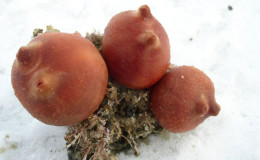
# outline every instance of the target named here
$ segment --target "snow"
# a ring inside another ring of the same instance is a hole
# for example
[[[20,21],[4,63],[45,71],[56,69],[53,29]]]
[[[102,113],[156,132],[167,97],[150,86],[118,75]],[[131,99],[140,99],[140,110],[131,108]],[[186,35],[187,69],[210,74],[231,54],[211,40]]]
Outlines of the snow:
[[[68,0],[60,1],[47,0],[43,1],[15,0],[0,0],[0,121],[0,160],[18,159],[22,160],[41,159],[56,160],[67,159],[64,137],[67,127],[48,126],[31,117],[29,113],[23,108],[15,96],[10,81],[11,67],[18,49],[29,42],[34,28],[43,28],[50,24],[64,32],[73,32],[77,30],[84,36],[86,31],[91,32],[95,29],[102,32],[111,17],[120,11],[137,9],[141,4],[148,4],[154,16],[161,22],[168,34],[171,44],[171,62],[178,65],[193,65],[202,70],[211,78],[215,85],[217,102],[221,105],[222,109],[217,117],[211,117],[193,131],[180,134],[175,134],[166,132],[161,135],[149,137],[149,145],[143,143],[138,147],[141,154],[138,158],[130,154],[122,153],[118,155],[120,159],[133,160],[137,159],[144,160],[209,160],[231,160],[256,160],[260,159],[260,123],[259,119],[260,107],[260,21],[260,0],[160,0],[133,0],[129,1],[115,0],[102,0],[90,1],[82,0],[72,1]],[[228,9],[229,4],[234,10]]]

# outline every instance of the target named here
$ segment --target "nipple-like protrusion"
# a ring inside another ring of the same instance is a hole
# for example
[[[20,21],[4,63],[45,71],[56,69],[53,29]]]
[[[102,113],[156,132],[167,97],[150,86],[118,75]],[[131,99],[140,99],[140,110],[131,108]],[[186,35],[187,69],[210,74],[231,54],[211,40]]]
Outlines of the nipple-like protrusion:
[[[211,106],[210,111],[209,112],[211,116],[217,116],[221,109],[220,105],[218,104],[214,101],[213,105],[212,103]]]
[[[141,5],[143,6],[139,7],[138,11],[140,15],[144,18],[150,18],[152,15],[150,9],[147,5]]]
[[[37,68],[38,64],[39,65],[41,61],[40,55],[41,55],[40,51],[41,52],[40,48],[42,48],[42,42],[38,41],[33,41],[28,44],[29,45],[23,46],[18,50],[18,52],[16,56],[16,63],[15,61],[14,67],[20,67],[22,68],[20,72],[25,75],[30,73]]]
[[[32,59],[32,55],[30,53],[28,49],[28,47],[24,46],[22,46],[19,50],[16,56],[18,61],[22,64],[24,65],[28,65],[26,64],[30,63],[31,59]]]
[[[48,69],[42,69],[42,70],[35,72],[34,75],[33,74],[30,84],[31,82],[31,95],[36,99],[48,99],[54,94],[54,90],[57,89],[57,85],[59,84],[59,80],[60,74],[58,73],[49,73]]]
[[[202,95],[200,96],[199,101],[196,106],[197,113],[201,116],[203,116],[207,114],[209,110],[209,105],[206,98],[204,94],[200,94]]]
[[[147,30],[145,31],[139,35],[138,40],[141,44],[143,44],[146,48],[155,49],[159,47],[160,43],[160,41],[157,35],[151,30]]]
[[[34,60],[36,60],[37,54],[36,55],[35,51],[39,51],[39,47],[40,48],[42,44],[40,41],[30,42],[27,46],[22,46],[19,50],[16,56],[18,61],[22,64],[25,65],[32,64],[30,63],[35,63]]]

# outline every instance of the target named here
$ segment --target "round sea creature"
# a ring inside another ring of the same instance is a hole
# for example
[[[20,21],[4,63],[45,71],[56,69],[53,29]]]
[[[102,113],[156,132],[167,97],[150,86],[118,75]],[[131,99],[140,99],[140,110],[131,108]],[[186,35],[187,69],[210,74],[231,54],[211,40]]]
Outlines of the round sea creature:
[[[108,70],[113,79],[114,79],[120,84],[130,88],[139,89],[148,88],[155,84],[165,73],[170,63],[170,46],[168,37],[163,27],[153,16],[150,11],[150,9],[147,5],[143,5],[137,10],[124,11],[114,16],[110,21],[105,29],[102,42],[102,53],[108,67]]]
[[[214,86],[212,82],[208,76],[204,73],[196,68],[191,66],[180,66],[171,68],[159,82],[152,88],[151,93],[150,106],[155,116],[158,120],[162,127],[172,132],[185,132],[193,129],[203,122],[206,118],[210,116],[217,116],[220,110],[220,106],[216,103],[215,96],[215,91]]]
[[[57,33],[44,33],[39,35],[28,43],[27,45],[20,48],[16,56],[12,69],[11,79],[15,94],[21,103],[31,115],[46,124],[62,126],[75,124],[87,118],[97,110],[103,99],[105,94],[108,80],[108,73],[106,65],[100,53],[90,41],[78,35],[65,33],[55,32]]]

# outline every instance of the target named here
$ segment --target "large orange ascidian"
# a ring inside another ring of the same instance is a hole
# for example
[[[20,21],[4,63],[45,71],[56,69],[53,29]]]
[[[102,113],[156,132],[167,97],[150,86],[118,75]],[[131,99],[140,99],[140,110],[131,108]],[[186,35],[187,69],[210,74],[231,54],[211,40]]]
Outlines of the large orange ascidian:
[[[210,116],[217,116],[220,110],[220,106],[216,103],[215,96],[215,91],[214,86],[212,82],[208,76],[201,71],[191,66],[172,67],[166,74],[152,89],[151,94],[150,105],[151,109],[161,125],[166,129],[172,132],[185,132],[193,129],[203,122],[206,118]]]
[[[71,125],[79,122],[89,117],[98,108],[102,101],[106,92],[108,77],[108,73],[105,62],[99,52],[90,41],[80,36],[66,33],[45,33],[39,35],[31,41],[25,46],[21,47],[18,52],[12,68],[12,84],[15,91],[15,94],[22,104],[32,116],[47,124],[62,126],[63,125]]]
[[[113,79],[114,79],[120,84],[130,88],[139,89],[147,88],[155,84],[165,73],[170,63],[170,48],[168,36],[162,26],[153,16],[150,11],[150,9],[147,5],[143,5],[136,11],[134,10],[121,12],[113,17],[105,29],[102,42],[102,53],[108,67],[108,70]]]

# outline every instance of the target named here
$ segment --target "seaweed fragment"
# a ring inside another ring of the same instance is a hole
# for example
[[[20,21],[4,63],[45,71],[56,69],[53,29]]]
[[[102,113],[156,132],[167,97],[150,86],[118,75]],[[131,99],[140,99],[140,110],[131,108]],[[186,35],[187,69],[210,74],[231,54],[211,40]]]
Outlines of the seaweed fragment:
[[[51,25],[47,25],[49,26],[46,26],[46,31],[44,32],[60,32],[60,30],[56,29]],[[33,34],[33,38],[37,36],[39,35],[37,34],[43,33],[43,29],[37,28],[35,30],[34,28]]]

